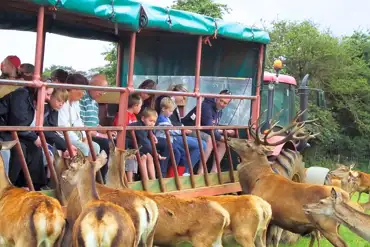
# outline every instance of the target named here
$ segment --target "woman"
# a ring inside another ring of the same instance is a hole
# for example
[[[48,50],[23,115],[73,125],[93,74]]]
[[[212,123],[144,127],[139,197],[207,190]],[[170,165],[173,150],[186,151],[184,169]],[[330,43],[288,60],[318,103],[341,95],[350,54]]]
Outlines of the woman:
[[[2,123],[9,126],[35,126],[36,107],[37,97],[37,90],[30,88],[20,88],[15,91],[7,95],[0,99],[0,115],[3,121]],[[37,133],[33,131],[19,131],[18,135],[21,146],[33,183],[35,190],[39,190],[47,184],[46,171],[44,167],[42,154],[41,141]],[[27,184],[22,171],[20,157],[14,147],[11,151],[11,155],[9,173],[9,178],[12,183],[17,186],[27,186]],[[6,141],[12,140],[11,133],[9,132],[2,132],[2,138]],[[49,100],[53,90],[51,87],[44,91],[46,92],[45,99]]]
[[[80,114],[80,109],[79,102],[84,94],[84,90],[78,89],[70,89],[68,95],[68,99],[58,112],[58,127],[84,127]],[[87,157],[91,160],[91,155],[85,131],[67,131],[68,135],[70,139],[72,145],[76,147]],[[88,80],[83,75],[79,74],[70,74],[66,80],[65,84],[84,85],[88,85]],[[96,154],[100,153],[100,147],[96,142],[92,142]],[[58,131],[59,135],[64,138],[63,132]]]
[[[149,94],[145,93],[139,93],[140,96],[143,102],[141,109],[141,110],[138,115],[140,118],[140,115],[144,110],[146,108],[152,107],[153,102],[154,98],[154,95]],[[156,88],[156,82],[150,79],[148,79],[144,81],[139,85],[138,89],[146,89],[155,90]]]

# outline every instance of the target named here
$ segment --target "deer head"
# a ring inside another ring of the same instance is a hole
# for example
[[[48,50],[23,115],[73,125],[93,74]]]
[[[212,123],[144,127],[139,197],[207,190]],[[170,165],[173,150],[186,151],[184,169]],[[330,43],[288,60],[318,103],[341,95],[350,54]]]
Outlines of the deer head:
[[[104,150],[97,156],[97,160],[93,162],[89,162],[84,155],[80,152],[73,158],[72,158],[67,170],[63,172],[62,177],[65,181],[69,182],[72,185],[76,185],[83,176],[83,174],[89,174],[90,169],[91,170],[96,173],[107,161],[107,155]]]
[[[341,164],[337,164],[337,168],[334,170],[329,172],[330,174],[340,178],[344,178],[348,176],[350,171],[355,167],[355,165],[354,163],[349,166],[348,166]]]
[[[350,171],[348,174],[348,189],[350,194],[356,191],[357,191],[358,187],[359,187],[361,182],[360,178],[360,174],[358,172],[354,171]]]
[[[303,210],[304,210],[306,214],[317,214],[329,216],[333,215],[335,211],[335,207],[343,201],[342,195],[339,191],[338,193],[334,188],[332,188],[330,197],[323,199],[322,199],[317,203],[307,204],[303,206]]]
[[[261,126],[256,125],[255,130],[253,127],[254,124],[249,123],[248,125],[250,134],[253,140],[238,139],[234,138],[229,138],[228,141],[229,146],[238,153],[241,158],[246,157],[250,157],[253,153],[257,153],[261,155],[268,155],[273,151],[273,146],[277,146],[281,144],[285,143],[289,141],[308,140],[316,137],[319,133],[316,134],[306,133],[304,129],[306,123],[316,121],[312,120],[302,122],[298,122],[298,118],[305,112],[302,112],[297,114],[293,121],[288,125],[281,129],[277,131],[273,131],[274,127],[277,126],[278,122],[274,122],[273,118],[270,123],[271,127],[262,134],[260,134]],[[270,139],[275,136],[280,136],[285,135],[284,137],[274,142],[270,142],[269,138]]]

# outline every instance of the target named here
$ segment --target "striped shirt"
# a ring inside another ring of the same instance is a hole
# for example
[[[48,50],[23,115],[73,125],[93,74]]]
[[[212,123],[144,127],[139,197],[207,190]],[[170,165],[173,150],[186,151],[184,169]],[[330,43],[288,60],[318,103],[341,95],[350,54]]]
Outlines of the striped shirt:
[[[84,95],[80,101],[80,116],[85,127],[95,127],[99,125],[99,107],[97,102],[93,99],[91,97],[87,91],[86,90]]]

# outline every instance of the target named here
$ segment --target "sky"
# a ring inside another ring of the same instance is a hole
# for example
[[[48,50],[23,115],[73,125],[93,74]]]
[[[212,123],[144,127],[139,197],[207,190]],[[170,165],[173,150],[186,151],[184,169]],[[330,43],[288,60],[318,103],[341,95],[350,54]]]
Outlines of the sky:
[[[370,0],[312,0],[308,1],[296,0],[261,0],[257,1],[247,0],[215,0],[215,2],[227,4],[231,9],[230,13],[224,16],[224,20],[242,23],[250,26],[254,26],[258,27],[265,26],[273,20],[290,20],[295,21],[310,20],[320,25],[322,29],[330,29],[335,36],[351,35],[354,30],[364,29],[362,30],[370,29],[370,18],[367,16],[370,5]],[[47,34],[46,39],[45,55],[44,66],[47,67],[53,64],[67,66],[71,66],[77,70],[87,71],[87,70],[101,66],[105,64],[104,57],[100,54],[109,48],[109,43],[105,42],[89,40],[76,39],[53,34]],[[8,55],[18,55],[23,63],[34,63],[35,51],[36,34],[31,32],[24,32],[4,30],[0,30],[0,61]],[[174,0],[142,0],[145,2],[166,7],[171,5]]]

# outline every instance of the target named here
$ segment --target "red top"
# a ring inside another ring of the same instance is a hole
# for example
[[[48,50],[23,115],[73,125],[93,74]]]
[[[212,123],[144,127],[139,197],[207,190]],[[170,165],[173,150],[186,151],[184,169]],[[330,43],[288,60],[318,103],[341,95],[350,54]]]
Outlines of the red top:
[[[134,122],[137,122],[137,119],[135,114],[128,111],[127,110],[126,122],[126,126]],[[118,126],[118,113],[117,113],[113,121],[113,126]]]

